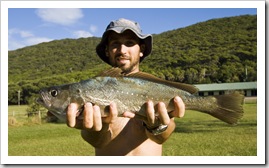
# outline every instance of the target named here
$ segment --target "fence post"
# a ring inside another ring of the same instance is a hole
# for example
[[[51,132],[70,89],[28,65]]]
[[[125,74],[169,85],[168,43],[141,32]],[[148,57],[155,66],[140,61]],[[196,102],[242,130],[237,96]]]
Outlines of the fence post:
[[[39,109],[38,114],[40,123],[41,121],[41,113]]]

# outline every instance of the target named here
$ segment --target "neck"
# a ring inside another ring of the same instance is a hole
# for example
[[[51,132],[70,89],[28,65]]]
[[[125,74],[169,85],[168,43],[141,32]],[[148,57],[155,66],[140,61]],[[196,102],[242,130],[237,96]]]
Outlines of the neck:
[[[136,65],[127,69],[121,68],[120,68],[125,75],[128,75],[139,72],[139,64]]]

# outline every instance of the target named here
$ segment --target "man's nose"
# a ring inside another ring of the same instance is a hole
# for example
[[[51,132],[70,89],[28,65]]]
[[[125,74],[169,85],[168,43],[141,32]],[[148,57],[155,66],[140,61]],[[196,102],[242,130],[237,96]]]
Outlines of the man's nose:
[[[125,54],[126,53],[128,48],[125,44],[121,44],[119,48],[119,52],[123,54]]]

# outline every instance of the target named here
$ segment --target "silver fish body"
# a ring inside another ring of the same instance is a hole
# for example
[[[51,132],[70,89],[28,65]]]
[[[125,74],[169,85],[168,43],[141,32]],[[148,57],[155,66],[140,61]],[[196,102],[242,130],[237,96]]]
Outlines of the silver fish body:
[[[78,103],[82,109],[85,102],[90,102],[99,106],[103,116],[108,116],[108,108],[111,102],[116,102],[119,114],[120,115],[127,111],[133,112],[142,118],[146,117],[145,106],[146,101],[151,100],[156,104],[161,101],[165,103],[168,111],[169,112],[174,110],[174,105],[173,98],[179,95],[185,104],[186,109],[190,109],[195,110],[209,114],[221,120],[230,124],[236,124],[239,119],[243,116],[243,109],[242,105],[244,97],[240,94],[235,93],[230,95],[210,96],[205,97],[194,95],[186,91],[173,87],[143,79],[132,77],[97,77],[77,83],[69,84],[42,89],[40,92],[40,98],[36,101],[45,107],[57,117],[62,120],[65,120],[67,108],[70,103]]]

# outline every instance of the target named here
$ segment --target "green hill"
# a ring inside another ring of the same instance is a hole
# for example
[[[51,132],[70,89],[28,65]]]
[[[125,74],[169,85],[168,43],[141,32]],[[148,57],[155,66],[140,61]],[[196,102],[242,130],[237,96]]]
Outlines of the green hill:
[[[231,82],[256,81],[257,65],[257,19],[256,15],[244,15],[233,17],[214,19],[199,23],[186,27],[153,35],[153,51],[151,55],[145,59],[141,65],[142,70],[168,80],[178,81],[192,84],[197,83]],[[52,85],[75,82],[92,77],[100,71],[109,67],[99,59],[95,52],[95,48],[101,38],[91,37],[92,38],[70,39],[57,40],[27,47],[13,51],[9,51],[9,59],[8,63],[9,69],[8,73],[9,89],[9,104],[17,103],[17,91],[21,89],[22,93],[21,103],[28,103],[30,98],[37,93],[40,88]]]
[[[229,82],[256,81],[257,37],[257,21],[256,16],[245,16],[224,18],[211,20],[180,29],[167,32],[155,36],[154,40],[153,53],[144,63],[145,69],[169,80],[173,80],[188,83],[204,83]],[[248,76],[245,75],[245,67],[247,70]]]

